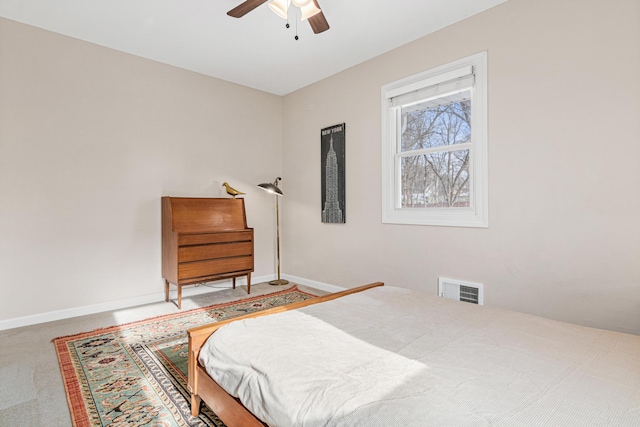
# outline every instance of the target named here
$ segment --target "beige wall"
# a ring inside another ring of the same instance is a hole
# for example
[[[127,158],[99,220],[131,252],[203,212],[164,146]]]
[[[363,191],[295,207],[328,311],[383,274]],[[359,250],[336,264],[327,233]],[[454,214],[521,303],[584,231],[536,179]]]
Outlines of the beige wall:
[[[0,18],[0,320],[142,296],[162,292],[160,245],[160,197],[164,195],[223,197],[220,187],[223,180],[246,192],[248,223],[256,232],[256,276],[274,274],[273,200],[254,185],[271,180],[281,172],[281,146],[282,98],[143,59]]]
[[[349,287],[380,279],[390,285],[425,289],[436,293],[438,276],[484,283],[486,305],[500,306],[563,320],[640,334],[640,137],[640,3],[636,0],[560,0],[556,1],[514,0],[284,97],[284,182],[286,195],[283,219],[283,268],[288,274]],[[489,229],[391,225],[381,223],[381,148],[380,87],[387,83],[484,50],[488,51],[489,183]],[[346,225],[320,223],[320,128],[346,122]]]

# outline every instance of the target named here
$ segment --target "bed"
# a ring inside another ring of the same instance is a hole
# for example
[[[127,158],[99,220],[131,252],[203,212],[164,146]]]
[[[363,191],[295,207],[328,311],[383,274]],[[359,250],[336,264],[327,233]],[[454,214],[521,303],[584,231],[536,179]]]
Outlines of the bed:
[[[369,285],[232,320],[189,330],[189,388],[192,394],[192,414],[197,415],[202,399],[229,427],[272,426],[510,426],[640,426],[640,336],[584,327],[511,311],[452,301],[425,293],[375,284]]]

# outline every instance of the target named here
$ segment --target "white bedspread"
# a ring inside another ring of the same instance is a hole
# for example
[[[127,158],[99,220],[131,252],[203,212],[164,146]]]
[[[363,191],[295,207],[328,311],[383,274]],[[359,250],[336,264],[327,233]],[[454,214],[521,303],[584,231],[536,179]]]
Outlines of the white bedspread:
[[[214,380],[233,396],[238,397],[249,410],[271,426],[361,426],[365,427],[418,426],[509,426],[640,426],[640,337],[568,324],[514,312],[453,301],[423,293],[385,286],[295,311],[236,322],[222,328],[211,337],[200,352],[200,360]]]

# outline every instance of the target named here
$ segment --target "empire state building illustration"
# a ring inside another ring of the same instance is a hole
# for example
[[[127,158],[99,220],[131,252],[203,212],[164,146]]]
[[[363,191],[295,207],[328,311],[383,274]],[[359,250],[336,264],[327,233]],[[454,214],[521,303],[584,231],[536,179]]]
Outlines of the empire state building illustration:
[[[338,172],[339,174],[337,156],[333,146],[333,136],[331,136],[329,149],[326,156],[325,175],[325,200],[322,212],[322,223],[343,223],[343,213],[340,207],[338,195],[338,187],[339,185]]]

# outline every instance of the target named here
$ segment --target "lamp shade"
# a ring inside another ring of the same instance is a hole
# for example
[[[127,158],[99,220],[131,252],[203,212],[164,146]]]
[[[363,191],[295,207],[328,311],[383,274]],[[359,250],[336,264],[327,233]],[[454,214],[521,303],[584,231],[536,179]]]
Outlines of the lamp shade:
[[[287,19],[288,15],[288,11],[290,4],[290,0],[273,0],[268,3],[269,8],[275,13],[282,18]]]
[[[317,8],[312,0],[305,5],[300,7],[301,11],[301,20],[306,20],[311,17],[321,12],[321,9]]]
[[[277,196],[283,196],[282,192],[276,184],[270,183],[262,183],[257,186]]]
[[[309,3],[313,3],[313,0],[292,0],[292,3],[296,6],[300,8],[301,8],[309,4]]]

